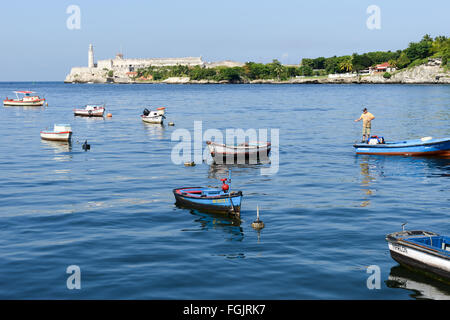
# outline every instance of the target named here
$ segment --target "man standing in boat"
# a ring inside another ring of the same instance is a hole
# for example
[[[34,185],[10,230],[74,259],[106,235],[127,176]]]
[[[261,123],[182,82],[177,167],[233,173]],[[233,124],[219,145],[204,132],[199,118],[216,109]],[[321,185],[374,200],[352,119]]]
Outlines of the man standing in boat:
[[[369,112],[368,112],[367,108],[364,108],[362,113],[359,119],[353,120],[356,122],[363,120],[363,126],[362,133],[363,137],[362,142],[367,142],[370,137],[371,127],[371,121],[375,119],[374,115]]]

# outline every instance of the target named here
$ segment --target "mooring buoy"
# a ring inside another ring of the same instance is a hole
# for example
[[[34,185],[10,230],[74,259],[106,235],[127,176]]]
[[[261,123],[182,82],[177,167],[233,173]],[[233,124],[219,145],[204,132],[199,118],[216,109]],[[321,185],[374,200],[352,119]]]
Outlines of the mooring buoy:
[[[185,162],[184,165],[187,166],[195,166],[195,162],[191,161],[193,162]]]
[[[168,125],[170,126],[174,126],[174,123],[173,122],[169,122]]]
[[[259,219],[259,208],[257,205],[257,219],[252,223],[252,227],[257,230],[259,230],[265,227],[264,222]]]
[[[82,144],[82,149],[86,151],[89,150],[90,150],[90,144],[87,144],[87,140],[86,139],[83,145]]]

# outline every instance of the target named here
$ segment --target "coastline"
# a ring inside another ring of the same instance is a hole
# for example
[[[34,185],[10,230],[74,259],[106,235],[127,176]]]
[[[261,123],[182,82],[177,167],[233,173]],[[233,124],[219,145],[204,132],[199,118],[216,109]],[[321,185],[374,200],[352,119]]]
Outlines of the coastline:
[[[241,81],[239,82],[221,81],[205,80],[207,81],[197,80],[192,80],[185,82],[175,82],[153,81],[124,81],[102,82],[62,81],[67,84],[135,84],[139,85],[152,84],[165,84],[188,85],[215,85],[219,84],[224,85],[233,85],[252,84],[257,85],[262,84],[281,85],[304,84],[376,84],[419,84],[424,85],[426,84],[431,85],[436,84],[443,85],[449,85],[450,81],[410,81],[406,82],[402,81],[363,81],[359,80],[337,79],[330,80],[326,79],[306,79],[301,81],[297,80],[278,81],[276,80],[256,80],[248,82]]]
[[[426,64],[415,66],[416,67],[401,70],[394,72],[390,78],[384,78],[382,73],[368,74],[345,74],[332,77],[326,76],[297,77],[286,80],[268,79],[248,80],[242,79],[235,81],[222,80],[218,81],[209,79],[193,80],[188,77],[173,77],[163,80],[138,80],[130,78],[120,77],[102,77],[75,79],[66,79],[63,83],[100,83],[123,84],[280,84],[374,84],[450,84],[450,72],[439,66]]]

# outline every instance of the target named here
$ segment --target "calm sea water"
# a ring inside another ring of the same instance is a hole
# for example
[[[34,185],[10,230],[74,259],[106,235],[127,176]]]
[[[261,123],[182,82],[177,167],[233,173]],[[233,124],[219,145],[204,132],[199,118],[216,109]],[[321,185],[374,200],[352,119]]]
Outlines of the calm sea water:
[[[0,107],[0,298],[117,299],[377,299],[450,298],[450,287],[406,270],[390,258],[384,235],[400,230],[404,221],[409,229],[424,229],[443,234],[450,232],[450,159],[371,156],[355,156],[352,144],[360,139],[361,123],[353,123],[365,105],[375,116],[372,131],[388,140],[450,136],[450,87],[411,85],[85,85],[54,83],[0,83],[0,97],[13,96],[12,90],[36,90],[48,99],[48,107]],[[185,128],[192,132],[195,120],[202,121],[203,129],[250,128],[278,128],[280,137],[279,172],[263,177],[258,166],[233,167],[231,188],[243,190],[242,221],[238,226],[225,218],[174,207],[172,188],[190,185],[220,185],[219,179],[228,175],[226,169],[203,163],[193,167],[173,164],[170,153],[178,141],[170,141],[175,129]],[[55,123],[71,123],[74,134],[72,146],[41,141],[39,131]],[[174,127],[143,124],[139,118],[144,106],[167,106],[167,121],[174,121]],[[73,118],[72,109],[86,104],[105,102],[113,118],[97,119]],[[81,290],[68,290],[66,267],[77,264],[81,270]],[[369,265],[378,265],[381,271],[381,290],[368,290]],[[251,228],[257,204],[266,227],[259,233]],[[87,139],[92,149],[85,153],[80,146]]]

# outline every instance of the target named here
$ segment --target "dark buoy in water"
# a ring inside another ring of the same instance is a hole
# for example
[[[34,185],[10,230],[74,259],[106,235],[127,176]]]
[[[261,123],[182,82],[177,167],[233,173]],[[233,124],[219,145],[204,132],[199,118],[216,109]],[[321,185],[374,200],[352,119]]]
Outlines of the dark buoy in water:
[[[257,230],[263,229],[265,225],[264,224],[260,219],[259,221],[259,208],[257,205],[257,219],[252,223],[252,227]]]
[[[89,150],[90,150],[90,144],[87,144],[87,140],[86,139],[83,145],[82,144],[82,149],[86,151]]]

